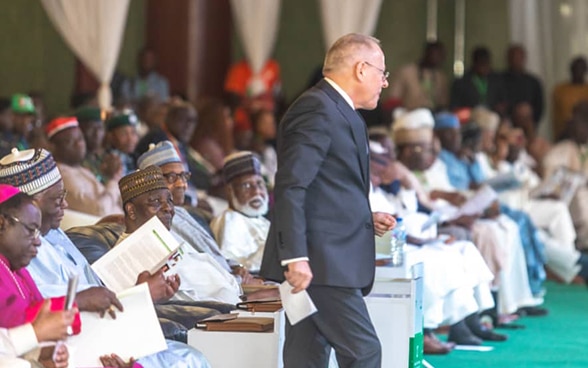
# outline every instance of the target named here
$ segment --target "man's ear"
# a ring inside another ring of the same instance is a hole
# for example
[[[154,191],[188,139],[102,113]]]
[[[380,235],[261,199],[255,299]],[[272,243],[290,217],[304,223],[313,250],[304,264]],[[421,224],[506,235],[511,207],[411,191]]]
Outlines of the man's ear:
[[[365,77],[365,63],[361,61],[358,61],[355,65],[353,69],[355,76],[358,80],[362,81]]]
[[[127,202],[124,206],[125,213],[128,215],[131,220],[135,220],[136,218],[135,207],[133,203],[129,202]]]

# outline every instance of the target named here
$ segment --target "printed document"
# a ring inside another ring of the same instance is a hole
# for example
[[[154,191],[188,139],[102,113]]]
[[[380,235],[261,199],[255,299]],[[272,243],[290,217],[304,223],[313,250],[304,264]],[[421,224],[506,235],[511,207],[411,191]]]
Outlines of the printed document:
[[[178,242],[156,216],[148,221],[109,251],[92,265],[92,268],[108,288],[118,293],[135,285],[139,274],[146,270],[153,274],[165,265],[169,260],[174,261],[180,246]]]

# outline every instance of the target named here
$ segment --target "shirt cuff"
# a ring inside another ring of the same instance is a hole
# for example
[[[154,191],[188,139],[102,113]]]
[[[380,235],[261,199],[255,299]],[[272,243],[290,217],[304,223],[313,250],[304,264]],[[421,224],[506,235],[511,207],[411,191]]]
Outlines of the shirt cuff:
[[[297,257],[299,258],[295,258],[283,260],[281,262],[281,266],[286,266],[291,263],[301,261],[309,261],[309,258],[307,257]]]
[[[20,356],[38,347],[39,343],[35,332],[32,326],[32,324],[28,323],[8,330],[11,342],[15,350],[16,355]]]

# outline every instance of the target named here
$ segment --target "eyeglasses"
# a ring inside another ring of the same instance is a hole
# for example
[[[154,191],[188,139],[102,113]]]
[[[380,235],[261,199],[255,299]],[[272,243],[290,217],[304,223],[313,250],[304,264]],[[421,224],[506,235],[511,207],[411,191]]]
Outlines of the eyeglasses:
[[[237,185],[237,187],[241,190],[246,191],[250,191],[255,188],[256,189],[263,190],[267,189],[265,182],[262,180],[258,180],[254,182],[244,182]]]
[[[19,224],[27,231],[29,235],[32,239],[36,239],[40,237],[41,233],[39,229],[37,228],[32,227],[24,223],[19,219],[11,215],[5,215],[13,221]]]
[[[171,172],[169,173],[163,174],[163,176],[168,184],[173,184],[177,182],[180,178],[185,182],[189,182],[188,181],[191,177],[191,173],[189,172],[185,172],[177,173]]]
[[[384,69],[380,69],[380,68],[374,65],[367,61],[364,61],[365,64],[374,68],[382,73],[382,81],[386,81],[388,78],[390,74],[389,72]]]

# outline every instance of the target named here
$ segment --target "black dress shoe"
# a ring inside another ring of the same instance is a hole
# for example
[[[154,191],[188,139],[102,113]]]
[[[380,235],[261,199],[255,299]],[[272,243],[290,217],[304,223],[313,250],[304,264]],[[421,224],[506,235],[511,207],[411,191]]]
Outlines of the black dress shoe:
[[[548,314],[548,310],[546,308],[538,307],[522,307],[517,310],[516,314],[517,314],[521,316],[529,316],[533,317],[538,316],[544,316]]]
[[[476,331],[472,331],[472,333],[483,340],[488,341],[503,341],[507,340],[507,335],[497,333],[492,330],[483,327],[480,330]]]
[[[482,340],[473,334],[466,324],[464,320],[463,320],[451,326],[449,332],[448,337],[448,341],[456,343],[458,345],[469,345],[478,346],[482,344]]]
[[[465,320],[465,324],[473,334],[483,340],[492,341],[505,341],[508,337],[505,335],[496,333],[492,330],[488,328],[481,324],[480,319],[478,313],[468,316]]]

